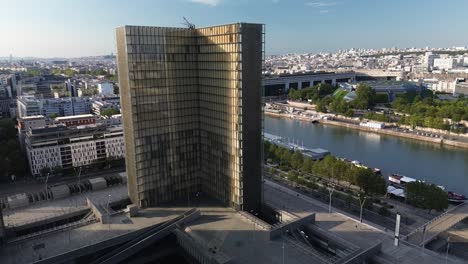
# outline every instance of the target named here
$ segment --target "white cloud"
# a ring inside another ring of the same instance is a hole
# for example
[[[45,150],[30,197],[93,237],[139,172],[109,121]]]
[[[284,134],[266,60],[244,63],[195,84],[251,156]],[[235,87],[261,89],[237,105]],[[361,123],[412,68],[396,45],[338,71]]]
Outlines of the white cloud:
[[[320,13],[323,14],[329,13],[329,10],[320,10]]]
[[[338,4],[335,2],[318,1],[312,1],[310,2],[305,3],[305,5],[317,8],[326,7],[334,6]]]
[[[216,6],[222,1],[220,0],[188,0],[191,2],[207,5],[212,6]]]

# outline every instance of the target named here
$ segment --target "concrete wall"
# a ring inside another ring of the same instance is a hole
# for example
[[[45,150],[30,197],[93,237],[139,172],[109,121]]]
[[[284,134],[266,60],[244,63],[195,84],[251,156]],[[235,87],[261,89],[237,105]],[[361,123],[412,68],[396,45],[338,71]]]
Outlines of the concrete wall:
[[[315,223],[315,213],[309,215],[283,225],[275,229],[270,231],[270,240],[272,240],[280,236],[285,233],[286,230],[291,230],[300,226],[303,226],[308,224]]]
[[[357,264],[366,263],[368,259],[376,255],[381,251],[382,243],[382,241],[374,246],[366,250],[361,252],[356,255],[351,257],[350,259],[346,258],[338,262],[338,263],[347,264]]]
[[[96,218],[103,224],[107,224],[109,221],[109,214],[105,214],[105,212],[104,212],[89,199],[87,197],[86,201],[87,205],[92,211]]]

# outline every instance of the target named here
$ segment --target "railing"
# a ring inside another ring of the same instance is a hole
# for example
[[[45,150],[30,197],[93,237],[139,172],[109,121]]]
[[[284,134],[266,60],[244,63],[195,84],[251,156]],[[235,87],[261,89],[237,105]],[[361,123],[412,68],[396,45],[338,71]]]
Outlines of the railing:
[[[94,217],[91,217],[87,215],[82,219],[78,221],[69,223],[51,228],[36,232],[22,236],[14,238],[8,241],[8,244],[24,241],[24,240],[29,239],[41,237],[45,235],[49,235],[49,234],[58,232],[66,230],[80,227],[95,223],[99,221]]]
[[[242,216],[246,218],[250,221],[252,221],[255,225],[259,225],[261,227],[265,230],[271,230],[272,228],[273,227],[269,224],[258,218],[257,218],[250,214],[243,211],[239,211],[238,213]]]
[[[454,212],[456,210],[463,207],[464,206],[468,206],[468,202],[464,202],[450,209],[436,217],[427,222],[410,233],[405,237],[405,240],[409,240],[410,237],[417,233],[421,231],[426,227],[426,231],[427,231],[427,227],[431,224],[443,218],[449,214]],[[468,215],[468,210],[467,213]]]
[[[82,211],[88,210],[89,208],[84,205],[76,207],[68,207],[72,209],[66,209],[58,210],[55,212],[51,214],[39,217],[33,218],[28,220],[15,223],[5,223],[5,227],[8,228],[13,228],[27,225],[43,221],[70,214]],[[14,214],[10,214],[12,215],[8,215],[4,216],[4,218],[12,216],[14,216]]]

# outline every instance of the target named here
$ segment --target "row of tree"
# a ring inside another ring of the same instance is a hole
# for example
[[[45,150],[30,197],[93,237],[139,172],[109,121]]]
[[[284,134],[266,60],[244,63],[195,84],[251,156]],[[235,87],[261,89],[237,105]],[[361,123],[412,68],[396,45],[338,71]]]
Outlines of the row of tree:
[[[331,96],[337,88],[328,84],[321,84],[311,87],[298,90],[294,89],[290,89],[288,96],[289,99],[294,100],[310,100],[316,104],[316,110],[320,112],[326,112],[330,111],[348,116],[353,116],[354,112],[353,109],[367,109],[373,107],[377,101],[382,100],[369,85],[361,83],[357,85],[356,94],[356,99],[351,102],[346,101],[343,96]]]
[[[371,112],[364,114],[364,118],[371,120],[373,120],[383,122],[391,122],[391,120],[389,116],[384,114],[380,114],[372,112]]]
[[[265,157],[269,160],[282,166],[286,166],[290,168],[315,175],[319,177],[327,179],[330,184],[337,184],[340,182],[346,182],[350,185],[354,185],[359,187],[364,194],[369,195],[384,195],[386,192],[386,183],[383,177],[374,174],[372,170],[367,168],[357,167],[350,163],[329,155],[326,156],[323,160],[315,161],[308,157],[304,157],[299,151],[293,151],[281,146],[278,146],[267,141],[264,144]]]
[[[359,187],[361,191],[358,197],[361,204],[361,211],[365,204],[366,199],[372,197],[385,195],[387,190],[387,185],[385,179],[368,168],[360,167],[332,156],[328,154],[323,160],[315,161],[308,157],[304,157],[300,151],[293,151],[287,148],[265,141],[264,146],[265,157],[269,162],[279,164],[281,168],[286,169],[290,168],[298,172],[321,178],[327,180],[327,188],[330,194],[330,201],[336,186],[345,182],[350,186],[353,185]],[[441,211],[448,207],[447,193],[435,185],[422,182],[415,182],[413,183],[408,183],[405,189],[406,198],[408,203],[418,208]],[[289,179],[299,184],[309,187],[316,185],[305,177],[301,177],[296,173],[290,173]]]
[[[392,104],[392,106],[396,111],[412,115],[417,115],[423,118],[428,117],[444,119],[450,119],[454,122],[459,122],[462,120],[468,121],[468,99],[461,96],[458,100],[450,101],[443,101],[435,98],[431,91],[427,91],[420,95],[414,92],[409,92],[404,95],[398,95]]]
[[[290,89],[288,94],[288,98],[291,100],[300,100],[304,101],[306,100],[310,100],[315,103],[319,101],[322,98],[333,93],[336,89],[336,87],[326,83],[322,83],[311,87],[304,88],[300,90],[297,90],[293,88]]]

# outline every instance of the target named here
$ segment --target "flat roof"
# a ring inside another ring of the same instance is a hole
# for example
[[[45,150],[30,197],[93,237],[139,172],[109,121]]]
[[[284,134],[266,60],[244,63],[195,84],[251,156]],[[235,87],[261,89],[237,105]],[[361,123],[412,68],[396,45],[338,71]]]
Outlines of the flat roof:
[[[33,116],[29,116],[21,117],[21,120],[26,120],[35,119],[39,119],[46,118],[42,115],[31,115]]]
[[[57,117],[56,120],[61,121],[71,120],[75,119],[86,118],[96,117],[94,115],[90,114],[84,114],[80,115],[68,116],[61,117]]]

